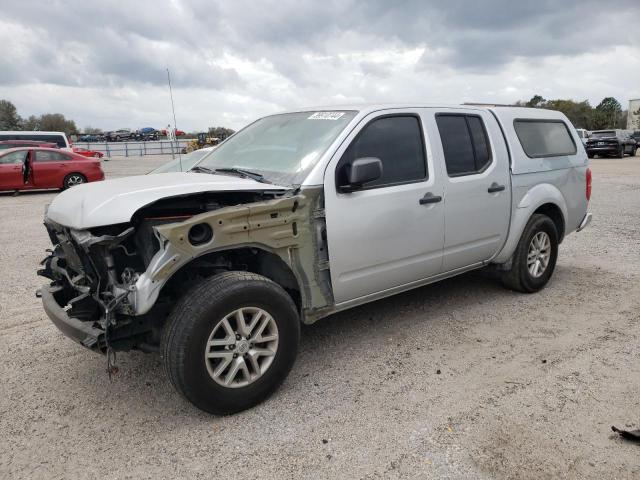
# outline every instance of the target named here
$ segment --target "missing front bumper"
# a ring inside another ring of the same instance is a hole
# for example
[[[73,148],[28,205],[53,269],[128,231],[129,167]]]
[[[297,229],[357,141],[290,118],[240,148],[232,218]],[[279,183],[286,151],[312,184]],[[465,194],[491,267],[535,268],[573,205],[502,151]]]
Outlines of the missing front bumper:
[[[61,289],[58,287],[52,287],[47,285],[42,287],[38,290],[37,294],[42,300],[45,312],[57,328],[66,336],[87,348],[99,352],[103,351],[103,343],[104,331],[93,326],[95,322],[83,321],[68,316],[66,312],[59,304],[54,295]]]

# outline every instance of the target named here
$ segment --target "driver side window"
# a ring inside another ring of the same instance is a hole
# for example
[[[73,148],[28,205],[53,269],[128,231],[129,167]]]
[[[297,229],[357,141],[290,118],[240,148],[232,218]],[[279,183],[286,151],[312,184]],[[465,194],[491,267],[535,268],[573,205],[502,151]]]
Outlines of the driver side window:
[[[427,178],[426,157],[421,125],[419,118],[414,115],[394,115],[375,119],[365,126],[344,153],[336,168],[336,179],[337,185],[348,185],[348,174],[351,164],[357,159],[365,157],[374,157],[380,159],[382,163],[382,176],[378,179],[366,184],[365,189],[422,181]]]
[[[19,164],[23,163],[28,151],[24,150],[25,151],[20,151],[12,152],[0,157],[0,164]]]

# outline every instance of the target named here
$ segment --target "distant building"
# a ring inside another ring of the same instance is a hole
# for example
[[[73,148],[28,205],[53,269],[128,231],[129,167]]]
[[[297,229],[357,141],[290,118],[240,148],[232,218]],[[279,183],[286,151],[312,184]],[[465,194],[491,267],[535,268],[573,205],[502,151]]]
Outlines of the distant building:
[[[640,130],[640,98],[638,99],[633,99],[629,101],[628,115],[627,122],[627,129]]]

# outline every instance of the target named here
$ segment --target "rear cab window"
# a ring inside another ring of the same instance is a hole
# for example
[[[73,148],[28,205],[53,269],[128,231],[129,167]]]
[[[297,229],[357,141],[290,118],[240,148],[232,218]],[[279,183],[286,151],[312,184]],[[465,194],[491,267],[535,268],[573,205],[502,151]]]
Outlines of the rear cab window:
[[[563,120],[525,119],[514,119],[514,129],[521,145],[526,155],[531,158],[540,158],[575,155],[577,152],[577,148],[569,129]]]

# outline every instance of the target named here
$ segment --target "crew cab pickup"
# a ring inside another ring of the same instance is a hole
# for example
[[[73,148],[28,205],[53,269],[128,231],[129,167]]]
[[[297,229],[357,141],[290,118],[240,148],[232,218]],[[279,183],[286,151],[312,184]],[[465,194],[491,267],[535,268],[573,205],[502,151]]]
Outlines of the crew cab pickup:
[[[333,313],[486,266],[499,272],[506,286],[521,292],[536,292],[545,286],[553,274],[560,244],[566,235],[583,229],[592,220],[588,208],[592,182],[587,155],[574,128],[562,113],[540,109],[399,104],[307,109],[263,117],[229,138],[189,171],[114,179],[76,187],[57,196],[47,209],[44,222],[54,247],[38,273],[51,281],[39,290],[46,313],[62,332],[84,346],[111,357],[111,352],[134,349],[161,354],[171,383],[191,402],[207,412],[226,414],[251,407],[267,397],[285,378],[295,361],[301,323],[312,323]]]

